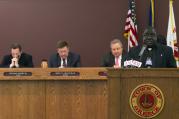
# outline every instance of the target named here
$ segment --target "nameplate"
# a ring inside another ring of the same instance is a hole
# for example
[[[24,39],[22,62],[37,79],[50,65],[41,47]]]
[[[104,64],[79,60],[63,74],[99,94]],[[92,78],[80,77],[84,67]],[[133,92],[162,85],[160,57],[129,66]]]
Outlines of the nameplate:
[[[53,76],[79,76],[81,74],[78,72],[51,72],[50,75]]]
[[[101,76],[107,76],[107,72],[98,72],[98,75]]]
[[[4,72],[4,76],[32,76],[32,72]]]

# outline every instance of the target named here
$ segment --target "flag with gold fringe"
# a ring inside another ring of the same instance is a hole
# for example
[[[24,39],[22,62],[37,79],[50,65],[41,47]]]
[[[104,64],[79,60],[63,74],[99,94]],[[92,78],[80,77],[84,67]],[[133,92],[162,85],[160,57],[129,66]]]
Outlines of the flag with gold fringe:
[[[167,39],[167,45],[171,47],[172,47],[174,55],[176,62],[178,68],[179,66],[179,56],[177,42],[177,38],[176,29],[175,20],[173,8],[173,0],[170,0],[169,3],[169,19],[168,24]]]

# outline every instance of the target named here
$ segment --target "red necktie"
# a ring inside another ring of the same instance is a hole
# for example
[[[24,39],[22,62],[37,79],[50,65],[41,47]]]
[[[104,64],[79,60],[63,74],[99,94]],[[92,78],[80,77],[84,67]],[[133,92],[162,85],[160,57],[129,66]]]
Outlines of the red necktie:
[[[118,59],[120,58],[115,58],[115,65],[119,66],[119,60]]]

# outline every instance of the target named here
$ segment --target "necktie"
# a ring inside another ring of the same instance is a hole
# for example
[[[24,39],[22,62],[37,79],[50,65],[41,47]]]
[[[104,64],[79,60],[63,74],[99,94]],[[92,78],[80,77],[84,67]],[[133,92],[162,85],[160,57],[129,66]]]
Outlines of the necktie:
[[[62,63],[63,67],[67,67],[66,61],[67,60],[63,59],[63,65]]]
[[[115,58],[115,65],[119,66],[119,60],[118,59],[120,58]]]

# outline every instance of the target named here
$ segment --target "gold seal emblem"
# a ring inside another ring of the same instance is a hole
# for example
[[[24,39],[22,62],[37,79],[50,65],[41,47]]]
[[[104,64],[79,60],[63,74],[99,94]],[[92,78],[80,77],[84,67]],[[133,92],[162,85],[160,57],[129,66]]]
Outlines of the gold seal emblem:
[[[132,92],[130,96],[130,101],[129,99],[130,106],[133,112],[137,115],[142,118],[152,118],[156,116],[162,111],[164,104],[164,97],[161,90],[156,86],[152,84],[142,84],[138,86],[132,91]]]

